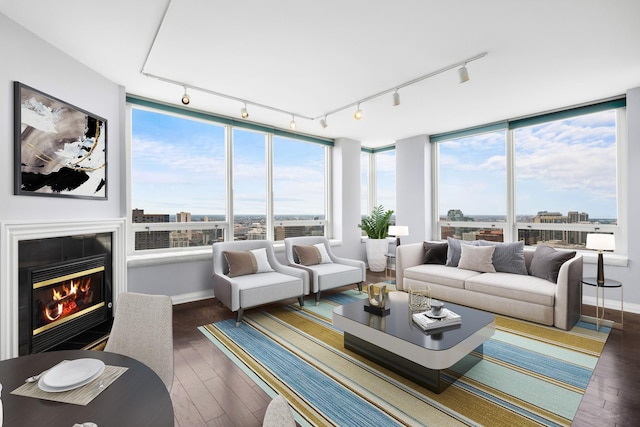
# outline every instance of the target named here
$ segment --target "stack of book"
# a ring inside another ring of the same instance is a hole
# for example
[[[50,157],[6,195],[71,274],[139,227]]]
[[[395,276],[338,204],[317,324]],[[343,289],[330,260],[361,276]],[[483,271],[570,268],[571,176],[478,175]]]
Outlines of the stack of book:
[[[462,321],[461,316],[450,310],[444,308],[441,315],[436,316],[432,315],[430,311],[412,314],[413,322],[424,331],[453,326],[460,325]]]

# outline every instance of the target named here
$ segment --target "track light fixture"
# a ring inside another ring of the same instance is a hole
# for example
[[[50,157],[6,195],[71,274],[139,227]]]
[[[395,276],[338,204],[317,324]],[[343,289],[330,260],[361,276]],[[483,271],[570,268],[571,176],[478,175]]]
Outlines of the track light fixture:
[[[241,110],[241,116],[243,119],[247,119],[249,116],[249,114],[247,109],[247,105],[248,104],[244,103],[244,107]]]
[[[294,115],[292,115],[291,118],[290,124],[290,128],[291,130],[295,130],[296,128],[296,124]]]
[[[323,129],[327,128],[328,124],[326,118],[327,118],[326,114],[320,121],[320,124]]]
[[[188,87],[184,86],[184,93],[181,99],[182,104],[187,105],[190,103],[190,97],[187,92],[187,88]]]
[[[469,79],[469,75],[468,70],[465,63],[462,67],[458,69],[459,78],[459,82],[462,83],[464,83],[468,81]]]
[[[392,97],[392,104],[393,106],[397,106],[400,105],[400,97],[397,88]]]
[[[354,118],[357,120],[359,120],[361,119],[363,114],[361,109],[360,108],[360,103],[357,104],[357,109],[354,114]]]

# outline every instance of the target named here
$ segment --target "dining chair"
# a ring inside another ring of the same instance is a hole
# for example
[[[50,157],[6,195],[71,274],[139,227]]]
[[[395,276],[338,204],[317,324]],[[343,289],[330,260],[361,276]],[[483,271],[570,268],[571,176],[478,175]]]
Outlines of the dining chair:
[[[126,292],[120,294],[117,299],[114,322],[104,351],[117,353],[131,357],[149,366],[163,381],[168,391],[171,391],[174,375],[173,331],[172,316],[172,301],[170,297],[163,295],[154,295]]]
[[[291,408],[290,408],[287,400],[282,395],[278,395],[272,399],[272,400],[268,406],[264,417],[262,427],[294,427],[296,424]]]

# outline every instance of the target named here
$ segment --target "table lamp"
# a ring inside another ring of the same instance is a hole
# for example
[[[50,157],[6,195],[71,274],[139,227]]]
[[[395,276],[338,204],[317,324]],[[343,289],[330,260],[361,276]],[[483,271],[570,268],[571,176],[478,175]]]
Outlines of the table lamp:
[[[593,249],[598,251],[597,274],[597,282],[598,286],[603,286],[605,281],[604,278],[603,251],[608,250],[615,250],[615,238],[613,234],[591,233],[587,234],[586,245],[586,249]]]
[[[388,233],[389,235],[397,237],[396,238],[396,246],[400,246],[400,236],[405,236],[409,235],[408,226],[400,226],[394,225],[396,226],[389,226]]]

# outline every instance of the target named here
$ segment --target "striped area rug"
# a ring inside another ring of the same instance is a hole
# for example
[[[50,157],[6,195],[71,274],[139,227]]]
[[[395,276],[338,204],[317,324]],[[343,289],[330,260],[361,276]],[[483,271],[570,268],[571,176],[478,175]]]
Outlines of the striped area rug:
[[[366,294],[351,290],[327,295],[317,307],[311,301],[301,311],[298,306],[271,308],[265,311],[246,314],[241,327],[236,327],[233,319],[202,326],[201,331],[270,395],[283,394],[295,409],[296,420],[302,425],[371,426],[416,425],[445,426],[470,425],[506,426],[547,425],[569,426],[575,414],[610,330],[602,327],[596,332],[593,325],[581,322],[569,332],[496,315],[496,333],[484,346],[484,358],[460,378],[448,377],[453,382],[442,394],[436,394],[344,348],[342,332],[331,325],[331,314],[334,307],[364,298]],[[451,371],[464,370],[467,358],[452,367]]]

